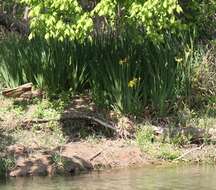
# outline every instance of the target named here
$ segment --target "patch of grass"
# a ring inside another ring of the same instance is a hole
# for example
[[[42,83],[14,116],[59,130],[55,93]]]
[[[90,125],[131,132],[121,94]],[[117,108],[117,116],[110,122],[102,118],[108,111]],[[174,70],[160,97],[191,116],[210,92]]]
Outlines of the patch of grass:
[[[53,108],[53,106],[51,102],[47,100],[42,100],[44,101],[39,102],[37,105],[36,109],[33,114],[34,119],[35,118],[44,119],[42,118],[47,118],[51,119],[53,118],[57,118],[61,115],[60,114],[57,110]]]
[[[7,172],[14,167],[15,167],[15,158],[10,156],[6,156],[8,157],[4,157],[0,158],[0,177],[5,177],[7,176]]]
[[[216,129],[216,118],[212,117],[201,117],[203,118],[198,118],[197,121],[198,123],[197,127],[199,128],[203,128],[208,129],[212,128]]]
[[[15,141],[11,135],[11,131],[8,131],[0,129],[0,156],[2,152],[3,154],[5,150],[7,146],[8,146],[15,143]]]
[[[22,105],[14,104],[14,101],[9,99],[7,100],[1,100],[4,101],[4,105],[0,108],[0,115],[4,116],[5,115],[12,113],[17,117],[18,117],[22,116],[25,112],[26,110],[26,106]]]
[[[64,160],[63,160],[61,155],[59,153],[55,152],[51,155],[51,159],[50,157],[52,163],[56,166],[54,167],[63,167],[64,165]]]
[[[143,145],[149,142],[153,142],[152,143],[155,141],[155,137],[153,129],[151,125],[149,124],[144,125],[146,126],[142,126],[142,128],[139,128],[136,133],[136,139],[138,144],[142,146]]]
[[[194,110],[190,109],[187,105],[183,104],[183,108],[179,109],[177,112],[176,124],[180,126],[180,127],[195,126],[196,124],[196,119],[195,121],[196,115],[196,114]]]
[[[190,144],[192,141],[192,136],[193,138],[192,134],[188,133],[190,134],[179,133],[174,134],[176,135],[170,135],[168,141],[166,142],[177,146],[181,146]]]
[[[12,99],[1,97],[0,98],[0,118],[4,119],[7,123],[13,120],[19,120],[23,118],[24,117],[30,119],[34,118],[41,119],[59,119],[61,114],[64,110],[65,108],[68,104],[70,100],[70,93],[68,94],[61,94],[55,97],[43,99],[32,99],[31,101],[21,100]]]
[[[11,116],[14,119],[22,117],[28,110],[28,109],[31,105],[33,103],[25,100],[18,100],[10,98],[4,98],[3,96],[1,97],[0,98],[0,106],[1,104],[0,111],[0,117],[4,118],[7,117]]]
[[[92,135],[88,135],[85,139],[86,141],[90,143],[95,144],[99,143],[104,137],[101,133],[101,135],[97,135],[93,134]]]
[[[139,145],[142,151],[152,157],[158,159],[169,160],[173,160],[177,158],[181,155],[181,153],[180,149],[176,146],[172,144],[167,143],[153,142],[155,143],[147,142],[145,144]]]
[[[215,127],[216,118],[214,114],[216,108],[214,104],[209,104],[207,110],[203,109],[198,112],[184,105],[184,107],[178,111],[177,112],[177,116],[175,120],[175,125],[177,125],[181,127],[191,127],[204,128],[208,129],[209,128],[215,128],[216,126]]]
[[[54,40],[49,40],[49,42],[43,39],[39,38],[32,40],[28,40],[24,38],[18,38],[13,36],[13,37],[2,40],[0,44],[4,47],[0,51],[0,55],[1,59],[0,70],[1,77],[4,82],[7,86],[14,87],[21,84],[31,81],[35,85],[42,89],[45,89],[50,92],[58,92],[66,90],[70,90],[74,93],[80,92],[84,87],[88,78],[88,58],[86,58],[88,54],[88,50],[82,47],[83,45],[74,41],[72,42],[66,39],[62,42]],[[15,60],[16,64],[13,64]]]
[[[22,109],[23,110],[27,110],[28,108],[32,103],[31,101],[25,100],[15,100],[17,99],[13,100],[13,107]]]
[[[157,140],[152,129],[150,125],[145,125],[147,126],[144,126],[136,132],[136,140],[138,145],[141,149],[144,152],[150,156],[157,159],[172,160],[176,159],[177,158],[181,155],[181,152],[179,148],[173,144],[167,143],[165,143],[158,141]]]
[[[70,94],[60,94],[62,95],[58,95],[58,97],[54,99],[54,94],[52,98],[44,99],[36,103],[36,109],[34,113],[33,114],[34,117],[37,118],[44,119],[42,118],[52,119],[56,118],[55,119],[59,118],[61,113],[63,112],[65,108],[68,104],[70,100]]]
[[[45,125],[35,125],[29,130],[27,130],[17,129],[12,132],[11,135],[14,139],[16,143],[20,144],[24,144],[24,145],[29,147],[36,146],[39,148],[45,148],[50,149],[55,148],[64,144],[67,142],[67,137],[65,137],[61,128],[58,123],[54,122],[51,122]]]
[[[10,108],[11,109],[7,111],[12,112],[18,117],[19,117],[23,115],[24,115],[25,111],[22,107],[18,107],[14,106],[16,107]]]

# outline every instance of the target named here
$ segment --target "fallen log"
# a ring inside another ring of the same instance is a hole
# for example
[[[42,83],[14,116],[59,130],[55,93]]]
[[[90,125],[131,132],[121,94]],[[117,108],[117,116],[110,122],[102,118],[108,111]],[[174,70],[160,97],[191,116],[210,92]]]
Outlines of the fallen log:
[[[100,125],[104,127],[112,130],[116,132],[117,132],[117,129],[113,123],[112,125],[105,122],[100,119],[90,116],[84,115],[80,115],[78,116],[71,116],[63,117],[59,119],[42,119],[26,120],[21,122],[20,125],[21,127],[25,127],[30,125],[31,126],[33,124],[41,124],[55,121],[56,122],[63,122],[69,120],[76,120],[74,119],[87,120],[93,122]]]
[[[15,88],[10,89],[6,89],[2,91],[2,95],[9,98],[9,97],[16,98],[20,97],[21,95],[27,92],[31,92],[32,88],[32,83],[29,83],[22,85]]]

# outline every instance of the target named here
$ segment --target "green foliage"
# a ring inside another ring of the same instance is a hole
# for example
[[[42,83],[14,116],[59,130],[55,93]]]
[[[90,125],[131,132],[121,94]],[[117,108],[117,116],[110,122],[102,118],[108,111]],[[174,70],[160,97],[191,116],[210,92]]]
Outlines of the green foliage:
[[[118,28],[116,24],[121,25],[121,29],[129,25],[134,29],[140,28],[144,28],[146,35],[155,40],[161,39],[164,29],[174,29],[179,27],[179,22],[176,16],[183,11],[176,0],[140,0],[134,1],[130,0],[126,1],[109,0],[93,1],[81,0],[83,1],[59,0],[47,0],[43,1],[37,0],[22,0],[20,1],[32,7],[30,14],[31,20],[31,32],[30,39],[37,34],[45,36],[46,39],[55,38],[62,40],[65,38],[76,39],[82,40],[86,38],[92,38],[92,33],[94,29],[100,27],[95,24],[95,20],[103,18],[100,24],[103,27],[108,28],[112,28],[112,30],[116,30]],[[94,7],[90,5],[94,3]]]
[[[7,105],[8,106],[3,105],[1,106],[0,111],[0,116],[3,117],[9,113],[13,115],[18,118],[23,116],[28,107],[28,103],[25,101],[21,102],[17,101],[13,101],[12,99],[8,99],[8,103],[6,103]],[[2,97],[0,100],[6,102]]]
[[[44,118],[54,119],[55,118],[59,118],[60,116],[59,112],[55,109],[53,108],[53,104],[50,102],[46,100],[44,100],[38,104],[37,105],[36,109],[33,114],[34,117],[37,118],[43,119]]]
[[[64,161],[62,157],[59,153],[55,152],[54,152],[51,157],[51,159],[50,157],[51,161],[55,166],[56,167],[63,167],[64,165],[63,161],[64,163]]]
[[[91,64],[92,68],[91,73],[93,73],[93,83],[92,88],[97,101],[107,104],[119,109],[121,111],[131,112],[140,111],[147,105],[151,104],[154,109],[161,115],[170,112],[168,108],[176,101],[176,97],[186,93],[190,87],[188,80],[190,73],[190,66],[187,59],[182,59],[181,63],[178,62],[177,57],[184,57],[186,53],[184,52],[185,42],[183,38],[177,39],[168,35],[165,39],[164,43],[158,44],[157,45],[147,40],[140,44],[132,43],[132,39],[128,36],[115,39],[111,38],[106,38],[97,42],[93,49],[96,49],[100,54],[92,52],[92,56],[93,60]]]
[[[137,143],[143,152],[149,155],[154,158],[168,160],[173,160],[179,157],[181,153],[179,148],[172,144],[157,141],[155,134],[154,136],[153,126],[149,125],[145,125],[143,126],[137,130],[136,135],[136,139]]]
[[[141,97],[145,95],[144,91],[142,95],[142,90],[143,86],[141,80],[141,73],[142,69],[140,60],[135,58],[136,55],[132,54],[135,49],[134,45],[129,45],[129,41],[125,39],[105,38],[95,41],[94,41],[92,50],[91,55],[92,55],[91,60],[90,66],[91,70],[91,88],[93,93],[93,97],[97,104],[104,106],[110,106],[116,110],[122,112],[135,112],[140,111],[141,102]]]
[[[169,134],[169,139],[167,140],[167,144],[168,143],[178,146],[182,146],[187,145],[192,143],[193,134],[188,133],[188,134],[181,133],[181,132],[173,134],[172,135],[172,130],[170,136]],[[175,131],[174,127],[173,128]]]
[[[167,35],[164,39],[164,43],[156,44],[148,40],[140,44],[134,43],[130,37],[126,36],[119,38],[106,37],[99,40],[95,40],[91,49],[91,61],[90,65],[91,81],[91,88],[93,92],[93,96],[98,104],[107,105],[113,107],[122,112],[130,113],[139,112],[147,105],[151,104],[160,115],[164,114],[170,111],[167,108],[175,102],[177,97],[186,93],[190,85],[188,81],[190,72],[189,73],[190,68],[189,61],[182,58],[187,53],[187,60],[190,53],[185,52],[185,39],[181,38],[177,39],[172,36]],[[182,59],[180,64],[176,58]]]
[[[2,76],[4,81],[8,87],[14,87],[29,81],[33,82],[36,86],[42,89],[46,89],[48,91],[57,92],[65,90],[71,90],[72,93],[76,93],[84,87],[88,76],[87,66],[85,61],[86,57],[84,53],[81,45],[75,42],[70,42],[66,40],[63,42],[58,42],[54,40],[47,42],[39,38],[29,41],[26,39],[18,39],[13,37],[0,42],[3,47],[0,51],[1,63],[0,68],[0,72]]]
[[[34,106],[35,106],[35,111],[34,109],[33,117],[42,119],[46,118],[47,119],[58,119],[65,108],[68,104],[70,99],[70,96],[68,95],[63,94],[56,96],[59,98],[55,99],[51,97],[46,99],[40,100],[42,101],[37,101]]]
[[[6,84],[13,87],[26,82],[32,82],[37,86],[51,93],[56,92],[69,91],[73,94],[79,93],[86,89],[90,89],[96,104],[105,107],[110,107],[123,113],[138,113],[148,105],[161,115],[168,113],[170,106],[172,107],[178,96],[185,95],[190,88],[190,60],[192,59],[190,45],[186,46],[188,40],[183,36],[178,38],[170,34],[165,34],[163,43],[156,44],[149,39],[137,44],[128,33],[119,37],[108,35],[98,37],[91,42],[79,43],[76,41],[71,41],[65,40],[62,42],[54,40],[46,41],[40,39],[40,38],[29,41],[25,39],[3,41],[2,44],[5,48],[0,50],[1,63],[0,70]]]
[[[215,106],[216,88],[216,71],[215,62],[216,58],[215,53],[215,47],[213,46],[209,46],[199,45],[198,47],[190,48],[188,52],[189,52],[190,55],[189,55],[187,60],[188,64],[188,72],[187,76],[188,76],[185,88],[188,89],[187,93],[184,95],[186,95],[183,102],[181,102],[183,106],[183,110],[186,103],[186,106],[188,106],[188,110],[193,110],[198,113],[204,112],[204,113],[208,112],[209,114],[214,113]]]
[[[202,96],[203,95],[207,96],[205,97],[216,96],[216,66],[215,64],[216,60],[216,56],[215,49],[216,51],[216,46],[212,45],[214,46],[208,47],[199,47],[194,53],[194,57],[193,69],[194,67],[193,72],[194,72],[192,76],[193,83],[192,85],[194,92]]]
[[[155,141],[155,137],[154,133],[153,128],[150,124],[145,124],[145,126],[142,126],[144,127],[138,129],[136,133],[136,139],[137,143],[141,146],[145,145],[147,143],[153,143]]]
[[[15,166],[15,158],[13,157],[9,157],[9,156],[7,157],[1,157],[0,160],[0,177],[5,177],[7,176],[7,172]]]
[[[216,1],[214,0],[194,0],[188,1],[180,0],[180,4],[183,10],[181,17],[182,22],[187,23],[189,29],[190,28],[194,28],[197,32],[197,37],[203,39],[205,38],[210,39],[212,38],[215,32],[216,22],[215,11],[216,13]]]

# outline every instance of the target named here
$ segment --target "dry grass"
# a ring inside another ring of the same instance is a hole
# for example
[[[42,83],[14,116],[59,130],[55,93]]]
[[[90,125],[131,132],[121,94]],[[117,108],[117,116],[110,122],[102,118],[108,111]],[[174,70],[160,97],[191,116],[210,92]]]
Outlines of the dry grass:
[[[202,95],[209,96],[216,96],[216,46],[214,46],[210,48],[205,52],[202,52],[201,55],[201,64],[196,65],[196,67],[194,68],[195,74],[194,72],[195,84],[196,88],[200,91]]]

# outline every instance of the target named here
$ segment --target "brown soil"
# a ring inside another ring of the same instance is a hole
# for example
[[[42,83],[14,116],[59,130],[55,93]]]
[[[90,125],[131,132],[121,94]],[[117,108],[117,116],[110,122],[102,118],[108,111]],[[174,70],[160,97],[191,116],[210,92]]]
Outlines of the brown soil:
[[[9,172],[9,176],[31,176],[60,174],[76,174],[80,172],[84,172],[108,168],[117,168],[135,166],[141,166],[152,163],[152,161],[142,153],[138,147],[134,145],[126,143],[126,141],[122,140],[103,140],[98,143],[90,142],[78,142],[70,143],[51,151],[36,151],[28,150],[28,148],[20,145],[15,145],[8,147],[8,154],[14,155],[16,159],[16,166]],[[61,155],[59,163],[53,162],[53,158],[56,153]]]
[[[106,130],[103,126],[99,126],[93,122],[89,122],[77,120],[65,123],[62,123],[61,129],[64,135],[68,137],[68,141],[69,143],[61,147],[56,148],[52,150],[43,148],[38,143],[39,139],[36,138],[34,145],[27,143],[16,144],[18,143],[16,141],[14,145],[7,146],[3,149],[7,149],[6,156],[10,155],[15,158],[15,167],[10,170],[8,174],[10,176],[29,176],[63,174],[73,174],[85,171],[97,170],[107,168],[114,168],[136,166],[140,166],[151,163],[150,159],[147,158],[135,144],[132,144],[127,141],[122,139],[114,140],[108,140],[104,138],[103,140],[84,141],[78,138],[80,129],[84,129],[87,130],[87,134],[91,134],[102,133],[106,134],[107,133],[110,138],[110,132]],[[61,117],[82,115],[93,116],[105,121],[113,121],[117,118],[112,112],[108,112],[104,110],[100,110],[93,104],[91,99],[87,96],[81,97],[74,97],[61,115]],[[0,128],[13,129],[18,127],[22,121],[31,120],[36,109],[36,105],[27,104],[25,110],[25,114],[19,115],[13,112],[14,101],[10,99],[0,98],[2,112],[0,112]],[[124,136],[127,136],[128,132],[133,128],[131,122],[124,116],[117,125]],[[31,130],[31,125],[30,128],[22,128],[22,130]],[[44,130],[35,132],[38,133],[45,132],[43,131]],[[46,126],[42,127],[45,131]],[[74,127],[72,126],[78,126],[78,129]],[[48,131],[46,135],[50,135]],[[18,104],[22,104],[22,99],[21,102]]]

